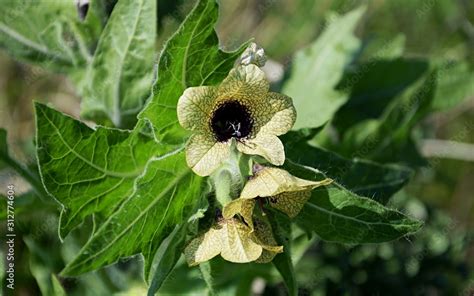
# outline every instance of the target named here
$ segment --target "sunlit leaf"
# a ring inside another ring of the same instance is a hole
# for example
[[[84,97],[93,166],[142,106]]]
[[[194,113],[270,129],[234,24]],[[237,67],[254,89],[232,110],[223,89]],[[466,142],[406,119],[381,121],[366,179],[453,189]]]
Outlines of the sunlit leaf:
[[[74,260],[68,264],[62,272],[63,275],[77,275],[115,262],[120,258],[142,253],[145,258],[145,270],[149,269],[153,258],[161,242],[172,232],[176,225],[188,219],[196,205],[202,197],[201,179],[193,174],[186,165],[183,153],[175,153],[159,158],[151,159],[141,177],[137,179],[134,185],[134,191],[125,198],[117,209],[102,222],[91,238],[84,246]]]
[[[336,87],[342,77],[345,68],[352,60],[360,45],[360,41],[352,34],[365,9],[362,7],[343,16],[330,18],[327,26],[319,38],[307,48],[300,51],[295,55],[291,71],[291,75],[284,85],[282,92],[293,98],[298,115],[296,122],[293,129],[310,128],[319,127],[332,118],[334,114],[348,99],[347,92],[337,91]]]
[[[94,213],[99,217],[105,218],[112,214],[118,205],[133,192],[135,179],[142,174],[149,159],[153,156],[165,155],[169,150],[162,146],[158,146],[152,139],[139,133],[99,127],[95,131],[84,124],[41,104],[36,104],[37,138],[37,152],[43,184],[48,191],[63,207],[60,222],[60,234],[63,238],[86,217]]]
[[[151,92],[155,56],[156,20],[156,0],[141,0],[137,1],[123,0],[116,4],[98,43],[96,51],[88,69],[83,95],[83,100],[81,106],[81,113],[85,118],[96,119],[109,118],[117,127],[122,126],[129,127],[135,120],[135,116],[141,109]]]

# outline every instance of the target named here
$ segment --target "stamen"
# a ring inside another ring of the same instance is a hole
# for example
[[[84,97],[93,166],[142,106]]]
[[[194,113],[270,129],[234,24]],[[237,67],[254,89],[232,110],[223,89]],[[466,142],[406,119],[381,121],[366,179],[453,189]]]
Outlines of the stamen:
[[[246,107],[237,101],[227,101],[220,105],[214,113],[210,124],[216,138],[219,142],[223,142],[233,138],[239,139],[247,137],[250,133],[253,125],[253,121],[250,113]]]

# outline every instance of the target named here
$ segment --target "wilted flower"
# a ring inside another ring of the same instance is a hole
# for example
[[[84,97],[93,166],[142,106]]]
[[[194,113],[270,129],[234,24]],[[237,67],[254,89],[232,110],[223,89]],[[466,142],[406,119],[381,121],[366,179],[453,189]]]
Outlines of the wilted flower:
[[[194,132],[187,145],[186,154],[187,163],[197,175],[208,176],[225,160],[229,157],[233,140],[235,139],[237,149],[242,153],[262,156],[274,165],[282,165],[285,159],[283,145],[277,136],[288,132],[295,122],[296,114],[291,98],[278,93],[269,92],[269,84],[264,74],[257,66],[251,64],[246,66],[239,66],[233,69],[219,86],[204,86],[187,88],[179,100],[177,110],[179,122],[184,128]]]
[[[313,181],[301,179],[294,176],[282,169],[271,167],[261,167],[245,185],[241,193],[240,198],[234,200],[225,205],[223,211],[223,216],[228,219],[238,214],[243,218],[246,223],[252,227],[252,214],[256,198],[259,197],[267,199],[271,207],[275,208],[285,213],[290,217],[295,217],[300,211],[311,195],[311,190],[317,187],[330,184],[332,180],[328,178],[320,181]]]
[[[238,263],[245,263],[254,261],[263,263],[271,261],[276,254],[283,251],[283,246],[277,246],[272,234],[270,226],[262,221],[256,221],[257,226],[253,232],[248,226],[236,219],[220,219],[217,224],[210,228],[207,232],[191,241],[186,247],[184,252],[187,262],[191,266],[207,261],[220,254],[227,261]]]

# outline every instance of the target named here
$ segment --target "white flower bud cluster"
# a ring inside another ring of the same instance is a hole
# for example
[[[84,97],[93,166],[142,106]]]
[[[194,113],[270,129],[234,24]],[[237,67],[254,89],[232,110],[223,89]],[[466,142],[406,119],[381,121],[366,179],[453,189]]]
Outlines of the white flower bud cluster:
[[[242,54],[240,58],[240,64],[243,65],[248,65],[253,64],[259,67],[263,67],[265,64],[267,60],[264,49],[256,44],[257,43],[252,42],[248,47]]]

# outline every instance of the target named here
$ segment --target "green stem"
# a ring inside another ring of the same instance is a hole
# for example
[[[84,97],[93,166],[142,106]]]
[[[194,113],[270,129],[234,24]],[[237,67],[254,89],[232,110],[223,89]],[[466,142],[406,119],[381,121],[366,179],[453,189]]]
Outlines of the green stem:
[[[201,273],[206,284],[208,288],[209,294],[212,296],[217,294],[214,287],[214,282],[212,276],[210,262],[208,261],[200,264],[199,265]]]
[[[248,177],[253,173],[251,172],[252,166],[252,159],[250,156],[240,153],[233,145],[231,154],[222,168],[211,177],[216,194],[216,198],[221,205],[224,206],[234,198],[233,193],[239,193],[247,181]]]
[[[252,162],[253,164],[252,158],[248,155],[244,154],[240,154],[238,161],[240,173],[241,186],[241,190],[245,184],[250,176],[252,175]]]
[[[232,177],[229,171],[225,170],[223,170],[213,177],[213,180],[216,196],[217,201],[223,206],[232,200],[231,195]]]

